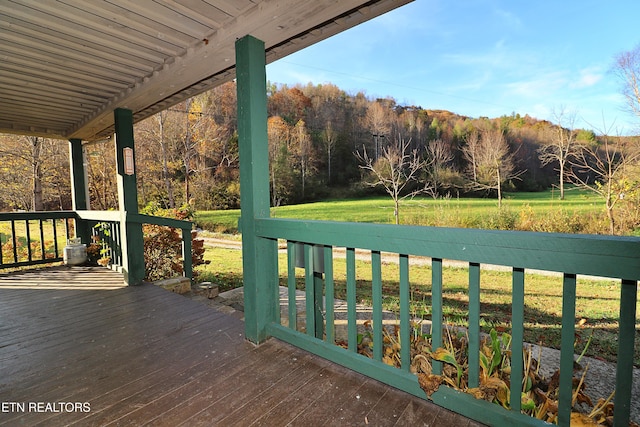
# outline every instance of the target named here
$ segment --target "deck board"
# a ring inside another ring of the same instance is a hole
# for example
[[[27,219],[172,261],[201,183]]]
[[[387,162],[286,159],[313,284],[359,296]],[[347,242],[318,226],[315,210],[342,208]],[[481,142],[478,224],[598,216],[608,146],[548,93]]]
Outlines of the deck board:
[[[121,275],[108,270],[58,267],[20,274],[0,275],[0,402],[19,402],[27,407],[25,412],[18,410],[0,412],[0,425],[161,426],[193,426],[368,425],[372,426],[433,425],[478,425],[460,416],[275,339],[256,347],[244,339],[244,324],[240,319],[151,285],[124,288]],[[90,412],[29,412],[29,402],[88,402]]]

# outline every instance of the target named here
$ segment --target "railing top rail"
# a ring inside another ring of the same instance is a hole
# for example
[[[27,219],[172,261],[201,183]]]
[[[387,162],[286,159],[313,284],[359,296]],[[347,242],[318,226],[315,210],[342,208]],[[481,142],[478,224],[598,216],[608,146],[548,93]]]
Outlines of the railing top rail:
[[[170,218],[153,216],[141,214],[127,214],[127,219],[130,221],[145,224],[150,224],[170,227],[177,228],[185,230],[191,230],[193,226],[193,223],[189,221]]]
[[[193,222],[170,218],[153,216],[126,212],[126,220],[137,223],[146,224],[150,224],[171,227],[186,230],[191,230],[193,226]],[[113,221],[115,222],[124,220],[122,212],[118,211],[104,211],[82,210],[77,212],[77,217],[84,220],[101,221]]]
[[[120,211],[109,211],[87,210],[76,210],[76,216],[80,219],[84,220],[101,221],[112,221],[116,222],[122,220],[122,216]]]
[[[365,249],[478,263],[499,265],[566,273],[617,278],[635,281],[640,280],[640,238],[630,237],[489,230],[355,223],[268,218],[256,220],[256,232],[263,237],[283,239],[335,246]]]
[[[76,216],[75,211],[30,211],[28,212],[0,212],[0,221],[23,220],[53,219],[68,218],[75,218]]]

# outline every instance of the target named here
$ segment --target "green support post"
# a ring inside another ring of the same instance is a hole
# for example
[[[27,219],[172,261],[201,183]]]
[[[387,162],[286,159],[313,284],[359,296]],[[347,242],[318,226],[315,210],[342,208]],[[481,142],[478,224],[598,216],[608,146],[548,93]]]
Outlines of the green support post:
[[[245,337],[256,344],[268,339],[267,327],[270,323],[275,322],[279,313],[278,283],[274,280],[277,276],[277,266],[274,261],[277,256],[277,240],[260,237],[256,234],[255,219],[268,218],[270,214],[270,206],[268,158],[267,118],[266,62],[264,42],[251,36],[246,36],[236,41],[236,63],[240,173],[242,246],[245,314]]]
[[[82,143],[82,139],[70,139],[70,166],[72,197],[72,209],[75,211],[88,209],[87,192],[87,184],[85,178],[84,157]],[[90,243],[90,230],[87,221],[76,219],[76,227],[75,231],[76,237],[80,237],[82,242],[88,245]]]
[[[127,214],[138,214],[137,183],[135,169],[135,157],[133,131],[133,115],[131,110],[117,108],[114,112],[117,177],[119,200],[119,209],[122,215],[120,226],[122,247],[122,265],[126,283],[130,285],[136,285],[141,283],[145,277],[144,250],[142,224],[128,221]]]
[[[629,425],[631,409],[630,405],[633,399],[637,398],[633,394],[633,379],[636,320],[638,282],[634,280],[627,280],[623,279],[621,284],[620,305],[619,325],[618,348],[618,355],[616,367],[616,384],[614,406],[614,416],[613,423],[614,427]]]

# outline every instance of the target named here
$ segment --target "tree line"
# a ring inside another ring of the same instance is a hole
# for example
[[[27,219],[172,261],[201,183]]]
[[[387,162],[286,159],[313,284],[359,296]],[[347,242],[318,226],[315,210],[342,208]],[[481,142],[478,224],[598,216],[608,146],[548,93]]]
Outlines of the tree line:
[[[574,129],[575,114],[561,109],[555,113],[555,123],[513,113],[497,118],[470,118],[446,111],[398,104],[393,98],[370,98],[363,93],[349,94],[332,84],[287,86],[268,83],[268,125],[270,189],[272,206],[305,202],[330,197],[353,197],[388,193],[396,203],[396,222],[400,200],[422,193],[435,198],[450,195],[492,196],[501,202],[504,191],[538,191],[557,185],[562,199],[566,181],[586,187],[602,196],[614,230],[613,208],[638,198],[638,138],[614,136],[588,129]],[[235,82],[229,82],[172,107],[137,124],[134,129],[139,198],[142,206],[174,208],[187,203],[199,210],[239,208],[239,165]],[[0,181],[5,189],[0,196],[0,207],[5,210],[69,209],[71,204],[67,143],[38,137],[1,135]],[[90,205],[94,209],[117,208],[117,191],[113,142],[103,141],[86,145],[86,167],[89,180]]]

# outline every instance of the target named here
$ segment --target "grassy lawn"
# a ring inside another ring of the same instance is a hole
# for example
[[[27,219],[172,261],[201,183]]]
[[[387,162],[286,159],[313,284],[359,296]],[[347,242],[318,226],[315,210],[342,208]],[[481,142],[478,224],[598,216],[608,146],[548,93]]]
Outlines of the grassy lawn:
[[[581,353],[591,333],[593,338],[585,354],[611,361],[616,361],[620,285],[612,281],[578,280],[576,323],[583,323],[577,328],[576,352]],[[562,299],[562,282],[560,277],[527,274],[525,284],[525,341],[540,344],[559,349]],[[511,274],[506,272],[483,270],[481,276],[481,326],[484,332],[494,328],[500,331],[510,331],[511,303]],[[468,272],[466,268],[445,267],[443,291],[444,313],[447,323],[465,326],[468,313]],[[222,291],[242,285],[241,251],[234,249],[207,248],[206,257],[213,262],[201,271],[201,280],[207,280],[219,284]],[[411,291],[411,310],[413,315],[429,319],[431,315],[431,270],[430,266],[412,265],[410,269]],[[384,308],[395,312],[398,308],[398,264],[385,262],[382,267],[384,302]],[[357,301],[371,305],[371,265],[367,262],[357,260]],[[334,278],[336,286],[336,298],[346,299],[346,265],[344,259],[336,257],[334,261]],[[281,285],[286,286],[286,254],[279,254]],[[636,337],[635,364],[640,366],[640,333]],[[304,287],[303,271],[298,269],[298,281],[300,289]]]
[[[530,229],[537,231],[582,232],[594,232],[607,224],[600,224],[603,211],[602,202],[590,193],[575,190],[566,192],[566,200],[560,201],[556,192],[550,190],[545,192],[507,194],[504,201],[504,208],[499,210],[495,199],[469,198],[459,199],[453,198],[436,200],[423,197],[402,201],[400,211],[400,220],[402,224],[475,228]],[[356,222],[385,223],[394,223],[393,203],[390,197],[374,197],[369,198],[346,200],[333,200],[272,208],[271,217]],[[240,214],[240,210],[227,210],[223,211],[202,211],[197,213],[196,222],[206,230],[231,233],[237,232],[237,225]]]

